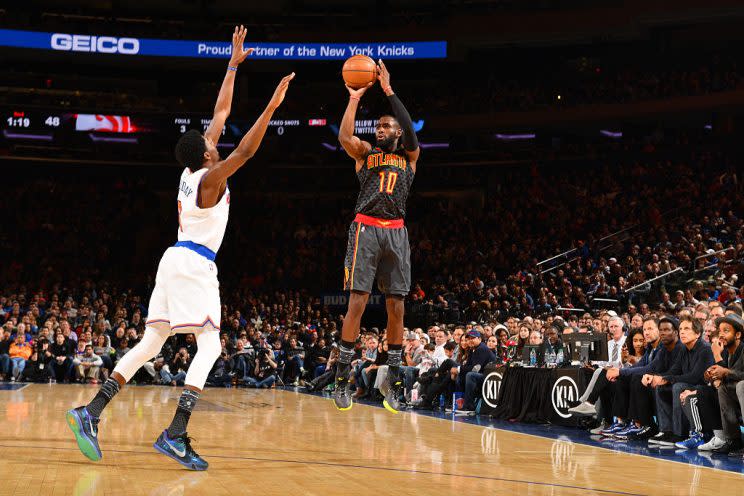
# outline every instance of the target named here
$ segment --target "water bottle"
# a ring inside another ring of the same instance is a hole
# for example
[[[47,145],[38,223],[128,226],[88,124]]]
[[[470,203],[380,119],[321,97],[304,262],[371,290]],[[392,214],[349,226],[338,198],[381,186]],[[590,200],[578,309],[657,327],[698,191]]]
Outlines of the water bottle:
[[[560,365],[563,364],[564,360],[564,354],[563,349],[559,349],[557,357],[557,361],[556,365]]]
[[[529,363],[531,367],[535,367],[537,362],[536,352],[534,348],[533,347],[530,351],[530,359]]]

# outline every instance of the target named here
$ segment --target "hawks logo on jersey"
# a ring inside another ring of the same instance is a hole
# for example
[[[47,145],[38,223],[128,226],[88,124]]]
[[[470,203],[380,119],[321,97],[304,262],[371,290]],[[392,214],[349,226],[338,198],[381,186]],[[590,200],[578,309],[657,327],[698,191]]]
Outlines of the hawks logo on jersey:
[[[403,151],[385,152],[375,146],[365,158],[365,164],[357,174],[360,184],[360,191],[357,202],[355,213],[359,213],[380,219],[399,219],[405,217],[407,200],[414,174]]]

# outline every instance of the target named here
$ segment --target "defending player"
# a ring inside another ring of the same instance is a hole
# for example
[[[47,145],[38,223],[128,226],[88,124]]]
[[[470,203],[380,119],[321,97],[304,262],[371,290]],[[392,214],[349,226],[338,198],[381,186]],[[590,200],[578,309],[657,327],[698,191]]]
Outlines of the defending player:
[[[407,230],[404,224],[408,194],[415,174],[420,151],[411,117],[390,85],[390,75],[381,59],[378,66],[378,79],[392,107],[394,116],[383,115],[376,124],[376,142],[374,147],[354,135],[355,114],[361,97],[373,83],[357,90],[347,87],[350,97],[339,131],[339,141],[349,156],[355,160],[355,167],[360,186],[355,212],[356,216],[350,228],[345,263],[345,276],[344,289],[350,290],[349,306],[343,323],[341,344],[334,399],[337,408],[343,411],[353,407],[348,381],[355,340],[359,334],[360,322],[376,277],[380,289],[385,295],[388,320],[387,333],[389,346],[388,357],[389,372],[381,391],[385,395],[384,406],[395,414],[400,408],[399,400],[402,390],[402,380],[400,376],[404,307],[404,297],[409,293],[411,276],[410,249]]]
[[[227,180],[254,155],[260,145],[273,113],[282,102],[294,73],[282,79],[264,111],[233,152],[224,160],[220,159],[216,146],[230,111],[237,66],[254,50],[242,48],[247,30],[243,26],[235,28],[232,40],[232,55],[216,104],[213,119],[203,135],[192,129],[180,138],[175,149],[176,158],[185,169],[181,175],[177,206],[179,211],[178,243],[166,250],[159,264],[155,285],[150,301],[144,338],[119,361],[112,374],[89,405],[67,411],[67,422],[74,433],[79,447],[85,456],[94,461],[100,460],[102,456],[97,439],[99,418],[106,405],[143,364],[157,354],[171,333],[196,333],[198,350],[189,369],[172,423],[162,433],[154,444],[154,448],[192,470],[206,470],[209,464],[194,451],[186,432],[187,424],[209,372],[221,350],[219,335],[221,311],[215,256],[222,242],[228,219],[230,196]]]

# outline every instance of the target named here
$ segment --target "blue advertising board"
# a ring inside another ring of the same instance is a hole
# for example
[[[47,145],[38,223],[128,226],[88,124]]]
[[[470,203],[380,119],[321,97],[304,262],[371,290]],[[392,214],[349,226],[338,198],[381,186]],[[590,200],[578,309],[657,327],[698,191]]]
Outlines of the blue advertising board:
[[[129,56],[147,56],[209,58],[229,58],[231,54],[231,43],[219,41],[175,40],[92,35],[86,34],[57,33],[0,29],[0,46],[82,53],[96,53]],[[358,43],[253,43],[246,41],[245,46],[255,48],[252,58],[268,60],[344,60],[350,56],[360,54],[369,56],[375,59],[415,59],[446,58],[447,45],[446,41],[390,42]]]

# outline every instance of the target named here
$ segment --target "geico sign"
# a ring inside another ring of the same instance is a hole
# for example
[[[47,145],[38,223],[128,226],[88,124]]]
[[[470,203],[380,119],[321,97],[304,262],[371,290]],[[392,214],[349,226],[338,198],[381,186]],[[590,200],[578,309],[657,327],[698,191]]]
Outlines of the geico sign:
[[[132,38],[120,38],[104,36],[73,35],[62,33],[54,33],[51,38],[51,48],[55,50],[68,51],[100,53],[116,53],[133,55],[138,53],[140,48],[140,43],[138,39]]]

